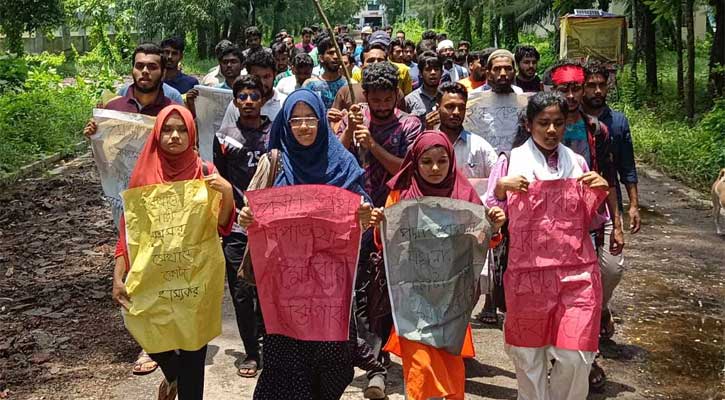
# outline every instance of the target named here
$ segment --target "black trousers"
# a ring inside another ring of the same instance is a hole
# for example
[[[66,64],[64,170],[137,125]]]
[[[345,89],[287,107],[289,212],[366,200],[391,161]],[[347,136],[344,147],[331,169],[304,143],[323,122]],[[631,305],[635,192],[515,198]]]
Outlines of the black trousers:
[[[264,340],[265,352],[265,366],[261,373],[253,395],[253,400],[339,400],[354,377],[352,354],[349,341],[338,342],[303,341],[280,335],[266,335]]]
[[[204,388],[204,370],[207,347],[205,344],[201,349],[194,351],[187,351],[181,350],[150,354],[149,355],[159,366],[168,382],[172,382],[177,381],[178,395],[178,400],[202,400]]]
[[[264,332],[263,322],[259,303],[256,288],[245,281],[237,277],[237,272],[242,260],[247,243],[247,236],[240,233],[233,233],[223,239],[223,249],[225,254],[227,278],[230,292],[236,316],[237,325],[247,356],[255,359],[259,362],[260,346],[258,340]]]

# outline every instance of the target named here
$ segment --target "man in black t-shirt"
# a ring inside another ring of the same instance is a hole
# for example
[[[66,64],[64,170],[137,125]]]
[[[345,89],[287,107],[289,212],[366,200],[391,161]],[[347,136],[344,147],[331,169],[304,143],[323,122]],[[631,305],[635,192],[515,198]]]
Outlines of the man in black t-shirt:
[[[537,66],[540,59],[540,54],[534,47],[526,45],[521,45],[516,48],[515,53],[515,60],[517,65],[518,73],[515,79],[514,85],[518,86],[525,92],[538,92],[542,90],[541,80],[537,73]]]
[[[261,80],[256,75],[244,75],[236,80],[233,85],[234,104],[240,112],[236,124],[222,128],[216,134],[213,145],[213,155],[214,163],[220,175],[229,181],[232,185],[237,213],[244,205],[243,195],[256,171],[259,159],[265,152],[272,121],[266,116],[261,114],[261,109],[264,102],[262,94],[263,88]],[[244,377],[252,377],[256,376],[260,361],[258,337],[262,335],[263,325],[255,288],[237,277],[237,270],[242,261],[247,242],[246,231],[235,222],[230,235],[223,238],[223,249],[226,261],[227,278],[236,314],[238,329],[245,348],[246,358],[238,367],[238,375]]]

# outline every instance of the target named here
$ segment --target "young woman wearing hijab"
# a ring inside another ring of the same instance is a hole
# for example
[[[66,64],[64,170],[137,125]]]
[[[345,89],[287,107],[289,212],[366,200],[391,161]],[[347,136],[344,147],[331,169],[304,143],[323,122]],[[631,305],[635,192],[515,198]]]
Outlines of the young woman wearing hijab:
[[[413,199],[429,196],[446,197],[482,205],[481,199],[467,179],[457,167],[453,146],[445,134],[439,131],[425,131],[416,140],[404,159],[401,169],[387,184],[391,191],[385,207],[391,206],[402,200]],[[464,399],[465,373],[463,358],[470,358],[474,356],[474,347],[469,325],[461,354],[453,355],[444,350],[406,339],[393,332],[384,349],[402,358],[407,399],[426,400],[430,398]],[[491,207],[486,214],[493,223],[494,232],[498,231],[505,221],[505,215],[499,207]],[[378,224],[384,218],[383,209],[375,209],[372,214],[371,223]]]
[[[325,184],[339,187],[362,195],[366,199],[370,199],[363,189],[363,171],[352,154],[344,148],[330,130],[326,117],[324,104],[314,92],[300,88],[288,97],[273,124],[270,134],[269,150],[279,148],[281,168],[274,181],[274,187],[307,184]],[[339,399],[353,378],[353,342],[304,341],[281,335],[268,334],[264,339],[264,365],[254,393],[254,400],[305,399],[328,400]],[[366,201],[358,210],[360,225],[367,228],[372,207]],[[253,223],[254,217],[249,206],[240,210],[238,223],[245,228]],[[264,170],[263,161],[266,157],[261,160],[258,170]]]
[[[231,230],[233,221],[234,203],[231,184],[217,174],[212,163],[208,163],[204,166],[193,146],[196,141],[196,132],[193,116],[189,110],[179,105],[171,105],[161,110],[130,177],[129,188],[194,179],[205,179],[209,187],[222,193],[222,204],[217,223],[220,235],[227,235]],[[199,400],[203,398],[204,376],[204,365],[207,346],[192,351],[178,350],[148,355],[161,366],[165,379],[160,383],[158,400],[173,400],[178,395],[178,400]],[[116,259],[113,284],[113,298],[123,307],[128,310],[133,299],[129,297],[124,284],[124,276],[128,272],[131,262],[126,244],[125,219],[121,217],[120,231],[115,254]]]
[[[585,400],[589,387],[588,377],[598,344],[602,291],[600,273],[591,237],[586,233],[590,227],[601,225],[600,217],[593,210],[605,199],[608,186],[607,181],[595,172],[590,171],[585,160],[561,143],[564,135],[568,110],[566,99],[558,93],[539,92],[529,100],[524,121],[514,143],[509,160],[503,154],[491,174],[486,199],[487,205],[507,208],[507,197],[510,193],[527,192],[530,183],[536,181],[574,179],[590,188],[597,203],[591,210],[578,204],[576,209],[587,211],[587,216],[574,219],[583,213],[570,212],[572,220],[557,220],[551,226],[551,238],[537,238],[537,241],[552,240],[559,252],[558,257],[566,259],[563,265],[551,264],[551,256],[542,254],[534,269],[529,265],[519,265],[513,261],[521,258],[510,253],[508,266],[504,276],[504,288],[506,296],[507,316],[504,324],[505,350],[515,365],[519,397],[534,400],[552,399],[569,400]],[[581,237],[569,237],[567,245],[555,237],[566,223],[569,228],[564,235],[581,231]],[[523,234],[516,232],[516,226],[509,226],[510,237]],[[544,323],[531,318],[545,315]]]

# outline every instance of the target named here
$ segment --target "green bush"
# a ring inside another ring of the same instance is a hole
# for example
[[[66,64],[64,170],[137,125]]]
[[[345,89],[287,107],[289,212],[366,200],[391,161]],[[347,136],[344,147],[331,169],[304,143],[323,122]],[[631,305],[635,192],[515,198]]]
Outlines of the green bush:
[[[21,89],[28,75],[28,65],[24,58],[10,55],[2,55],[0,58],[0,94],[8,91]]]
[[[698,123],[692,127],[682,120],[662,119],[662,111],[658,108],[645,108],[637,109],[627,104],[614,104],[615,108],[622,109],[629,119],[635,148],[635,154],[641,159],[657,167],[667,174],[702,189],[706,189],[716,175],[719,169],[725,166],[725,100],[720,100],[710,112]]]
[[[31,90],[15,93],[6,93],[0,97],[0,172],[5,173],[11,172],[28,163],[48,154],[70,151],[82,138],[82,130],[89,117],[94,100],[87,90],[71,86],[62,88],[38,86]]]

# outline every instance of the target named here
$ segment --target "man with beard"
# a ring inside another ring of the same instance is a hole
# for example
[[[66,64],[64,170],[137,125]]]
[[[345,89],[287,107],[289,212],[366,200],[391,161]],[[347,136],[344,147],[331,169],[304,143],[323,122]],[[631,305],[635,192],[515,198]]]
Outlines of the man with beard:
[[[183,38],[174,37],[166,39],[160,43],[166,60],[164,82],[177,90],[183,95],[199,83],[197,79],[191,76],[185,74],[180,70],[179,65],[183,58],[185,44]]]
[[[254,75],[246,75],[234,81],[233,90],[234,99],[232,103],[239,112],[239,117],[235,125],[225,127],[216,132],[213,145],[213,161],[220,175],[232,184],[237,213],[245,204],[243,195],[256,171],[258,160],[266,151],[266,144],[272,121],[267,116],[261,115],[262,99],[262,82]],[[260,345],[258,341],[258,330],[263,324],[259,307],[255,307],[257,295],[255,288],[237,276],[237,271],[242,261],[247,243],[246,231],[234,222],[231,234],[222,238],[223,250],[226,261],[226,274],[233,305],[235,310],[237,326],[244,346],[246,357],[241,364],[237,365],[237,375],[250,379],[257,375],[260,361]]]
[[[453,145],[457,164],[466,177],[470,179],[476,190],[483,200],[487,187],[477,180],[488,178],[497,160],[497,154],[491,145],[483,138],[464,129],[463,124],[466,114],[466,104],[468,100],[467,90],[461,83],[445,82],[438,87],[436,99],[440,122],[438,129],[447,135]]]
[[[603,64],[595,61],[586,64],[583,103],[583,108],[586,113],[597,118],[606,125],[610,135],[612,153],[614,166],[616,170],[614,187],[617,195],[617,207],[620,214],[624,212],[620,182],[624,184],[629,198],[629,216],[630,232],[635,235],[640,229],[641,222],[640,217],[637,185],[638,181],[632,141],[628,120],[622,113],[612,110],[606,103],[608,91],[608,84],[609,72]],[[612,254],[606,246],[600,246],[598,250],[603,292],[601,325],[600,332],[600,339],[609,339],[615,334],[615,326],[609,306],[613,293],[622,278],[624,270],[624,259],[622,253],[618,255]],[[593,367],[590,376],[590,387],[595,390],[601,389],[605,379],[604,371],[598,365]],[[603,242],[608,243],[613,232],[613,223],[609,221],[605,224]]]
[[[497,93],[508,93],[523,94],[523,90],[513,84],[516,72],[514,55],[506,49],[498,49],[491,53],[486,63],[487,79],[486,85],[482,87],[482,91],[493,91]],[[497,59],[494,64],[494,59]]]
[[[286,46],[281,42],[276,42],[272,47],[272,53],[275,61],[276,67],[275,69],[276,77],[280,75],[288,72],[290,68],[290,60],[289,53]]]
[[[326,109],[330,109],[340,88],[348,84],[340,69],[341,65],[341,61],[336,50],[331,36],[326,33],[322,33],[318,38],[317,45],[319,60],[324,72],[317,78],[309,79],[302,87],[307,88],[317,93],[322,99]],[[342,40],[336,37],[338,46],[342,49],[343,45]]]
[[[541,80],[537,73],[537,66],[540,59],[540,53],[532,46],[523,45],[517,47],[515,53],[515,60],[519,72],[515,79],[515,84],[525,92],[538,92],[542,90]]]
[[[208,73],[201,79],[201,84],[205,86],[216,87],[220,84],[225,80],[223,75],[222,75],[220,66],[218,64],[210,69]],[[214,53],[217,59],[219,59],[222,53],[226,48],[236,46],[228,40],[224,39],[217,43],[214,49]]]
[[[470,76],[459,81],[458,82],[464,86],[469,92],[479,88],[486,84],[486,70],[484,66],[485,61],[481,60],[483,56],[482,52],[474,51],[469,54],[468,61]]]
[[[291,69],[292,75],[281,79],[275,87],[277,91],[286,96],[290,94],[295,90],[301,88],[304,83],[312,76],[313,63],[309,54],[300,51],[294,56]]]
[[[585,114],[581,107],[584,94],[585,72],[583,66],[568,60],[561,60],[552,67],[550,75],[555,90],[565,96],[569,110],[566,128],[562,143],[584,158],[590,169],[597,172],[605,178],[609,185],[609,194],[606,201],[609,220],[596,230],[596,245],[602,272],[602,286],[611,288],[609,297],[621,276],[610,270],[619,268],[615,265],[624,247],[624,241],[616,188],[617,184],[617,170],[612,152],[610,135],[607,126],[596,117]],[[604,381],[604,372],[595,361],[590,374],[590,386],[594,389],[601,388]],[[595,97],[597,89],[591,91],[591,103],[598,106],[599,102]],[[609,239],[605,243],[605,236]]]
[[[273,86],[275,75],[275,61],[270,53],[263,51],[259,51],[251,54],[245,63],[248,74],[257,76],[262,81],[262,96],[263,104],[261,110],[261,114],[267,116],[270,120],[274,120],[281,108],[286,96],[278,92]],[[239,117],[239,111],[232,100],[227,107],[223,120],[219,130],[235,125]]]
[[[460,66],[454,63],[455,52],[453,42],[449,40],[441,40],[437,46],[437,51],[438,55],[443,61],[443,71],[442,82],[456,82],[469,76],[469,74],[466,68]]]
[[[405,42],[399,39],[396,39],[391,41],[388,52],[389,60],[394,63],[400,64],[404,64],[405,62],[404,56]]]
[[[396,107],[399,95],[396,68],[390,62],[379,62],[366,67],[363,73],[363,89],[368,105],[363,106],[356,104],[351,106],[350,113],[343,121],[337,132],[342,144],[357,155],[365,170],[364,178],[366,191],[370,196],[375,207],[384,206],[389,192],[386,183],[398,171],[409,148],[422,130],[422,126],[418,118],[404,113]],[[386,342],[392,326],[392,319],[389,314],[375,321],[370,321],[366,305],[367,299],[365,289],[371,278],[370,255],[375,249],[372,238],[372,230],[368,230],[363,237],[356,287],[358,291],[356,295],[358,322],[358,333],[371,347],[376,358],[385,364],[389,361],[389,357],[380,351]],[[369,382],[364,392],[364,397],[371,399],[386,399],[385,392],[386,368],[379,368],[366,372]],[[363,154],[359,156],[355,142]]]
[[[125,91],[122,97],[112,100],[104,107],[112,110],[156,116],[161,109],[173,102],[166,96],[161,88],[164,75],[164,67],[167,63],[160,47],[151,43],[146,43],[138,46],[133,52],[133,68],[132,72],[133,82]]]
[[[441,81],[442,71],[442,60],[434,53],[429,51],[422,53],[418,59],[418,63],[421,73],[421,86],[405,97],[406,104],[411,114],[419,117],[424,123],[426,120],[426,116],[435,111],[434,110],[438,87]],[[427,127],[434,125],[433,120],[429,126],[426,122]]]
[[[138,46],[134,51],[132,57],[132,73],[133,83],[127,89],[125,95],[110,101],[104,108],[116,111],[132,113],[138,113],[155,117],[165,107],[172,104],[171,100],[165,96],[161,88],[166,62],[162,48],[152,43],[145,43]],[[157,369],[158,364],[150,358],[145,351],[141,351],[133,367],[133,375],[146,375]],[[92,118],[84,129],[84,136],[89,137],[97,132],[97,124]],[[123,211],[120,205],[116,207],[114,202],[112,206],[112,213],[119,216]]]

